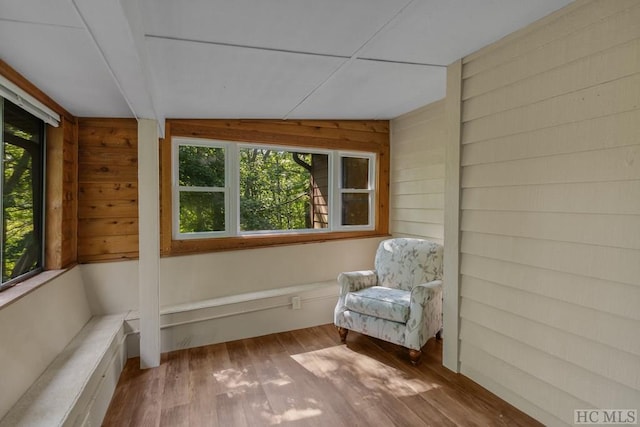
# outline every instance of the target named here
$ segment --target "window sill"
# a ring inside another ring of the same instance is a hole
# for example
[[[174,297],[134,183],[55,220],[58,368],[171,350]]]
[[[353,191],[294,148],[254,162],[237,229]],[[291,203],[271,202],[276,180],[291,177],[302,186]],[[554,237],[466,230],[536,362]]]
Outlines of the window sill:
[[[47,270],[42,272],[19,283],[12,287],[0,292],[0,309],[1,309],[17,301],[41,286],[65,273],[70,269],[53,270]]]
[[[170,248],[162,248],[161,256],[170,256],[225,251],[261,248],[297,244],[320,243],[330,241],[349,239],[384,237],[389,235],[375,230],[369,231],[333,232],[312,234],[306,233],[279,235],[258,235],[202,239],[172,240]]]

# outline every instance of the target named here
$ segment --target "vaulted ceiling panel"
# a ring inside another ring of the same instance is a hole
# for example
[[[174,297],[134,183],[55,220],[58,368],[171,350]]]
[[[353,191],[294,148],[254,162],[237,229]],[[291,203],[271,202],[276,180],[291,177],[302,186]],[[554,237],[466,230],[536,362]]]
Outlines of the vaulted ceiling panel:
[[[571,2],[571,0],[449,0],[422,0],[413,2],[388,25],[382,36],[377,38],[361,52],[360,57],[430,64],[447,65],[552,12],[560,7]]]
[[[254,0],[194,0],[187,2],[171,0],[143,0],[143,7],[147,10],[145,24],[147,34],[168,37],[292,51],[333,55],[350,56],[396,13],[406,4],[409,0],[280,0],[276,1]]]
[[[65,0],[0,0],[0,18],[4,20],[17,21],[29,23],[34,23],[72,27],[84,28],[83,24],[74,10],[71,1]]]
[[[356,60],[347,65],[330,79],[302,104],[290,114],[289,118],[303,118],[308,117],[332,119],[336,118],[359,119],[390,119],[444,97],[446,84],[446,68],[375,61]]]
[[[76,116],[98,116],[115,117],[130,116],[131,112],[113,80],[97,50],[84,29],[58,26],[24,23],[12,21],[3,21],[0,26],[0,57],[67,110]]]
[[[198,43],[152,38],[146,38],[151,67],[154,71],[155,91],[159,107],[165,112],[166,117],[218,118],[281,118],[294,107],[342,63],[344,59],[311,55],[305,55],[259,49],[237,48],[205,43]]]
[[[445,67],[441,67],[569,3],[569,0],[145,0],[0,0],[0,58],[75,115],[156,118],[162,125],[164,117],[223,118],[308,118],[355,119],[392,118],[445,96]]]

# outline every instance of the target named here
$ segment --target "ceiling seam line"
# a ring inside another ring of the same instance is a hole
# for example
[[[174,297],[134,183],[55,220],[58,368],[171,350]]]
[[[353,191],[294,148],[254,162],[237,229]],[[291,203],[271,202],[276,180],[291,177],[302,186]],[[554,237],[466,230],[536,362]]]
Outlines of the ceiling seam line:
[[[375,58],[359,57],[355,59],[363,61],[367,61],[380,62],[397,64],[410,65],[424,66],[435,67],[447,68],[447,65],[437,64],[425,63],[406,61],[402,61],[390,60]]]
[[[231,47],[264,51],[287,53],[316,56],[344,59],[350,58],[350,56],[333,54],[328,54],[316,52],[300,51],[274,48],[239,44],[201,40],[189,39],[175,37],[161,36],[150,34],[145,34],[145,37],[156,39],[165,40],[186,42],[203,44],[227,47]]]
[[[377,37],[392,22],[403,13],[405,9],[415,2],[415,0],[410,0],[394,14],[381,26],[352,54],[350,58],[340,64],[334,71],[329,74],[325,80],[324,80],[313,89],[299,102],[283,116],[283,120],[287,120],[292,113],[329,81],[342,69],[356,60],[359,53]]]
[[[62,28],[73,29],[84,30],[84,28],[79,26],[67,25],[51,23],[32,21],[23,20],[6,18],[0,18],[0,21],[16,23],[20,24],[37,25],[58,28]]]
[[[315,52],[273,48],[261,46],[212,41],[192,39],[151,34],[144,34],[145,37],[156,39],[174,41],[213,45],[218,46],[239,48],[246,49],[277,52],[316,56],[343,59],[350,59],[352,56]],[[400,64],[426,66],[447,68],[447,65],[406,61],[400,61],[388,59],[365,57],[355,56],[357,60],[381,62]]]

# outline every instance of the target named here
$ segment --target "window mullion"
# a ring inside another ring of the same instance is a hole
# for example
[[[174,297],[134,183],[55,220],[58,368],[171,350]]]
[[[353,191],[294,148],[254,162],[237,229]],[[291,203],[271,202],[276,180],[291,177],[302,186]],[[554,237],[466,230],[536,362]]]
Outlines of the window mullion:
[[[239,199],[240,195],[239,184],[239,144],[227,144],[225,152],[227,153],[226,164],[226,170],[227,172],[225,184],[225,198],[227,210],[227,220],[229,225],[227,231],[232,236],[236,236],[239,232],[239,220],[240,216],[239,207]]]
[[[330,173],[331,181],[330,186],[331,192],[330,197],[331,205],[329,210],[331,214],[330,221],[330,229],[333,231],[340,229],[341,193],[340,188],[341,184],[340,175],[341,171],[340,164],[340,155],[334,152],[330,153],[331,160],[329,163],[331,168]]]

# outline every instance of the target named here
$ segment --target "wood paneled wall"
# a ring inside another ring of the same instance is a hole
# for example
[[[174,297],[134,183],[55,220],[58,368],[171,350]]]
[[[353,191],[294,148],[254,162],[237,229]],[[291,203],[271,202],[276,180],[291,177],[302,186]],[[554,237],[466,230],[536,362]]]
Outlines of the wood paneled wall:
[[[638,408],[640,397],[640,29],[640,1],[598,1],[575,2],[563,10],[463,60],[461,183],[461,284],[460,371],[548,425],[571,425],[575,408]]]
[[[444,233],[443,227],[444,221],[445,128],[444,101],[438,101],[394,119],[391,123],[390,232],[395,236],[426,238],[442,244]]]
[[[82,263],[98,261],[133,259],[138,257],[138,196],[137,123],[135,119],[89,119],[83,118],[78,123],[79,164],[78,183],[78,261]]]

